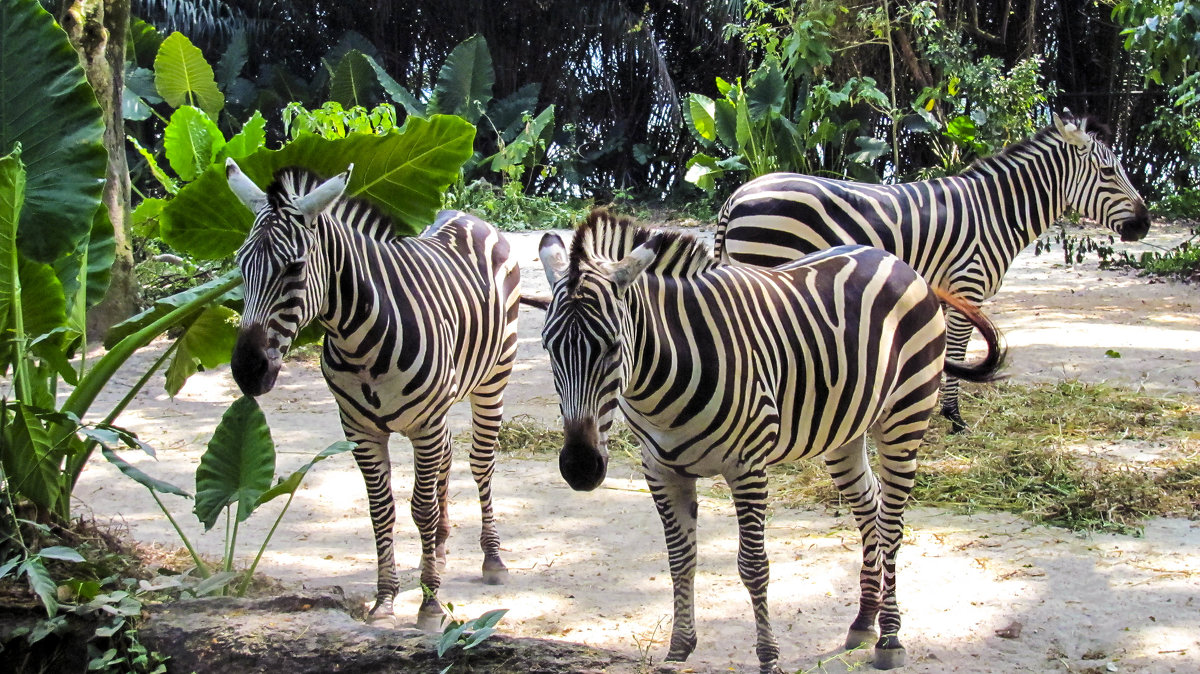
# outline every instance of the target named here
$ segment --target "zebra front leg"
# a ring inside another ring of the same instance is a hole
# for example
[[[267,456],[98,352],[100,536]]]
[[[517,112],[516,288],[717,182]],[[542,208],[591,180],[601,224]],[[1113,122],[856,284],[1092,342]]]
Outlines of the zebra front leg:
[[[860,536],[863,550],[860,574],[860,595],[859,610],[847,634],[845,648],[849,650],[860,648],[876,642],[879,636],[876,626],[882,595],[882,577],[879,554],[880,542],[878,533],[879,517],[879,487],[878,482],[868,463],[865,436],[860,436],[841,447],[826,453],[823,460],[840,494],[850,505]]]
[[[756,651],[760,664],[760,674],[770,674],[781,671],[777,666],[779,655],[778,644],[771,627],[767,597],[769,578],[769,566],[765,548],[765,523],[766,501],[768,492],[765,471],[758,469],[729,480],[729,484],[737,513],[739,537],[738,570],[743,583],[750,594],[756,625]]]
[[[969,320],[956,310],[946,308],[944,312],[947,320],[946,345],[946,359],[962,362],[965,358],[967,349],[974,327]],[[959,401],[961,383],[959,379],[946,374],[941,387],[941,415],[951,422],[951,433],[959,433],[969,428],[961,415]]]
[[[347,429],[347,438],[356,443],[353,455],[363,477],[367,491],[369,510],[377,550],[377,590],[376,601],[369,614],[375,617],[391,617],[394,613],[393,602],[399,586],[394,557],[394,543],[395,505],[391,482],[391,473],[388,449],[388,435],[364,435]]]
[[[484,557],[482,569],[483,583],[490,585],[500,585],[506,583],[509,573],[500,555],[500,539],[495,523],[492,500],[491,483],[494,472],[496,444],[503,412],[503,389],[508,377],[506,370],[500,379],[478,389],[471,397],[472,415],[472,442],[470,456],[471,471],[478,488],[481,511],[481,524],[480,544]]]
[[[414,450],[415,475],[411,501],[412,518],[418,529],[421,543],[420,579],[422,590],[422,601],[418,611],[416,625],[423,631],[439,631],[444,614],[436,593],[440,589],[441,571],[437,558],[437,550],[442,518],[441,491],[443,484],[442,475],[450,450],[450,438],[445,418],[443,417],[436,422],[409,434]]]
[[[660,477],[647,467],[645,471],[648,485],[663,524],[673,588],[673,622],[670,644],[666,661],[685,661],[695,649],[697,641],[694,619],[694,580],[697,554],[696,525],[698,506],[695,489],[695,479],[683,477],[669,472]]]

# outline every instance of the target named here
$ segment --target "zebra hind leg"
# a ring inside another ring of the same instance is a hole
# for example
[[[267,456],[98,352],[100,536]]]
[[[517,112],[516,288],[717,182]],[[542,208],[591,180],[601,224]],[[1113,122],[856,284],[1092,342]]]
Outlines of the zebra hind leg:
[[[684,662],[695,649],[697,642],[694,618],[694,580],[697,558],[696,523],[698,508],[694,478],[687,478],[670,473],[660,476],[647,468],[644,475],[663,524],[673,588],[673,623],[669,649],[665,660]]]
[[[768,491],[765,471],[760,468],[748,472],[728,481],[737,513],[739,537],[738,564],[739,574],[750,595],[756,624],[756,651],[760,664],[760,674],[772,674],[778,671],[779,647],[771,627],[767,597],[769,577],[769,568],[765,545],[765,525],[766,503]]]
[[[958,311],[946,308],[945,312],[947,321],[946,344],[946,359],[960,362],[964,360],[969,342],[974,326]],[[952,434],[963,432],[969,427],[961,415],[959,400],[961,388],[959,379],[945,374],[941,389],[941,415],[950,421]]]
[[[394,598],[398,591],[399,585],[394,556],[395,501],[391,485],[391,469],[387,446],[388,435],[367,435],[356,433],[348,429],[347,438],[356,443],[353,455],[363,477],[366,486],[370,516],[376,544],[378,573],[376,602],[368,614],[376,618],[391,618],[394,614]]]
[[[861,536],[863,560],[860,575],[860,597],[859,610],[847,634],[844,648],[852,650],[875,644],[879,639],[876,623],[882,601],[883,583],[880,555],[879,517],[880,507],[879,484],[868,463],[865,436],[860,436],[843,446],[827,453],[824,458],[828,470],[839,492],[849,503]]]
[[[494,473],[496,444],[503,413],[503,389],[509,373],[505,371],[498,382],[494,381],[478,389],[471,397],[472,415],[472,442],[470,454],[471,471],[478,488],[482,519],[480,544],[484,557],[482,569],[483,583],[490,585],[501,585],[507,582],[509,573],[500,555],[500,539],[495,522],[492,500],[491,484]]]
[[[415,476],[411,500],[411,513],[420,535],[421,547],[420,579],[422,590],[422,601],[417,614],[417,628],[427,632],[438,632],[445,614],[436,594],[440,587],[441,575],[437,555],[438,540],[440,536],[442,506],[439,502],[442,485],[442,471],[450,451],[450,435],[444,417],[434,423],[409,434],[414,450]]]

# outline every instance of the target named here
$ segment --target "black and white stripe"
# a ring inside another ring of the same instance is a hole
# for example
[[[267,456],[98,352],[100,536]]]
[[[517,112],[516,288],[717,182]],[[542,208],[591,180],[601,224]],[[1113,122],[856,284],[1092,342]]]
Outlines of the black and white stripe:
[[[1112,150],[1086,129],[1086,120],[1064,122],[1055,115],[1053,125],[952,177],[897,185],[873,185],[785,173],[770,174],[750,181],[731,196],[721,210],[716,235],[716,256],[723,261],[770,267],[837,245],[858,244],[879,247],[898,256],[923,275],[931,285],[949,290],[977,304],[994,295],[1015,256],[1071,208],[1119,234],[1124,241],[1140,240],[1149,229],[1148,212]],[[961,361],[973,330],[969,322],[955,311],[948,312],[948,358]],[[948,375],[942,389],[942,412],[959,431],[966,426],[959,411],[957,381]]]
[[[301,328],[316,319],[325,331],[322,371],[338,404],[346,437],[358,445],[353,453],[365,480],[378,557],[378,589],[373,614],[391,615],[398,586],[393,540],[396,511],[387,444],[391,433],[404,433],[414,445],[415,476],[410,508],[421,537],[421,582],[427,590],[417,617],[419,627],[438,630],[442,611],[436,597],[449,529],[447,487],[452,450],[446,415],[452,403],[469,398],[472,408],[471,470],[479,491],[482,513],[483,574],[486,583],[502,583],[508,573],[501,559],[491,500],[494,451],[503,410],[503,394],[515,357],[519,271],[504,239],[494,227],[465,213],[444,210],[420,237],[396,238],[389,220],[364,202],[341,198],[350,171],[323,183],[301,169],[284,169],[264,194],[231,161],[228,167],[230,186],[256,214],[255,222],[236,258],[245,280],[245,308],[232,361],[233,376],[244,393],[257,396],[273,388],[282,357]]]
[[[943,366],[945,325],[938,298],[960,308],[989,341],[988,360],[973,366],[945,362],[945,369],[977,381],[992,376],[1003,358],[996,331],[978,311],[955,296],[936,292],[895,255],[863,246],[840,246],[773,270],[717,265],[701,242],[689,235],[651,231],[598,210],[576,232],[569,256],[556,234],[543,238],[542,256],[554,289],[542,338],[550,356],[566,432],[559,465],[564,478],[576,490],[590,490],[602,483],[607,465],[606,436],[619,406],[642,445],[645,475],[664,526],[674,590],[674,621],[668,659],[685,660],[697,644],[693,606],[693,582],[697,560],[695,478],[722,475],[731,488],[739,523],[738,570],[751,596],[757,627],[757,652],[763,672],[775,670],[779,650],[769,622],[766,594],[768,574],[764,537],[767,497],[766,466],[821,455],[840,491],[850,503],[864,542],[860,606],[848,636],[848,647],[874,642],[877,667],[899,666],[904,660],[895,595],[895,558],[902,534],[902,513],[914,480],[917,450],[933,413]],[[865,435],[877,442],[881,479],[869,467]]]

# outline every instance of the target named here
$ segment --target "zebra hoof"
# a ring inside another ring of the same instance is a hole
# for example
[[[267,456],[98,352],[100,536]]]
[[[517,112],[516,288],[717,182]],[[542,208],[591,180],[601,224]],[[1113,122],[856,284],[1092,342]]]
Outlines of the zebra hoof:
[[[689,657],[696,647],[696,637],[693,635],[689,636],[685,636],[680,633],[673,633],[668,652],[665,660],[672,662],[684,662]]]
[[[482,575],[484,585],[505,585],[509,578],[509,572],[507,568],[501,567],[497,569],[484,569]]]
[[[860,630],[851,628],[848,632],[846,639],[844,648],[847,650],[854,650],[875,644],[878,639],[878,634],[874,629]]]
[[[877,669],[884,670],[899,668],[905,665],[907,660],[906,656],[906,652],[904,648],[901,647],[897,648],[876,648],[874,654],[873,666]]]
[[[445,617],[445,614],[438,602],[434,601],[423,603],[418,612],[416,622],[416,628],[424,632],[428,632],[437,633],[441,631],[442,623]]]

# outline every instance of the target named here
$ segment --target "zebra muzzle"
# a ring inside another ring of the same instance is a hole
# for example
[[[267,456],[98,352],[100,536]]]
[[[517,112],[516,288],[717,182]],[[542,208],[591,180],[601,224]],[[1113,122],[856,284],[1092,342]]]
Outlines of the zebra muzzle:
[[[265,329],[260,324],[243,328],[240,332],[231,356],[231,373],[240,390],[246,395],[257,396],[269,392],[274,386],[281,366],[282,358],[279,349],[269,345]]]
[[[580,421],[564,420],[564,444],[559,457],[560,473],[571,488],[577,491],[591,491],[598,487],[606,476],[608,456],[600,447],[598,430],[594,418]]]
[[[1150,219],[1148,210],[1144,204],[1139,204],[1136,208],[1131,218],[1122,223],[1120,230],[1121,240],[1125,242],[1138,241],[1146,236],[1150,227]]]

